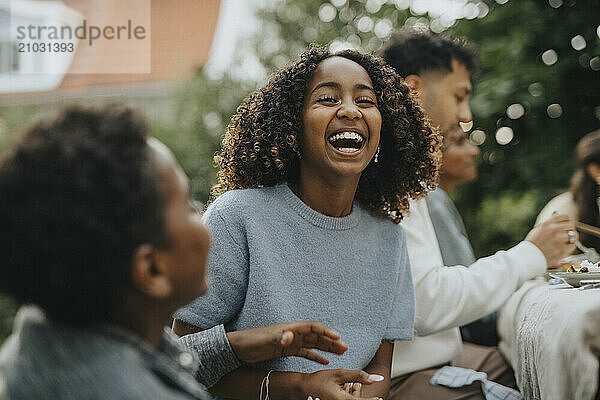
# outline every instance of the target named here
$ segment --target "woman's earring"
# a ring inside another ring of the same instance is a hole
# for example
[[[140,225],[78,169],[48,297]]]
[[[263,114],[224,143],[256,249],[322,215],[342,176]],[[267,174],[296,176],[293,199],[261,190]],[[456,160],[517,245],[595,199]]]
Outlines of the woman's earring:
[[[378,163],[378,159],[380,150],[380,146],[378,146],[377,151],[374,157],[374,162],[377,163]]]

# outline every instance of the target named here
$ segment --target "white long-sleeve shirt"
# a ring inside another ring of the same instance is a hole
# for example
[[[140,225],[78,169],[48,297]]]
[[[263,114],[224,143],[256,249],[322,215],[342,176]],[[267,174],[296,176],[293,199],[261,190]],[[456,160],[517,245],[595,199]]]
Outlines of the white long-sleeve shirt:
[[[392,367],[392,377],[398,376],[446,363],[457,357],[462,352],[462,341],[458,327],[476,320],[497,310],[523,282],[543,273],[547,267],[544,255],[532,242],[524,241],[506,251],[500,251],[491,256],[480,259],[470,266],[455,266],[448,268],[444,266],[436,237],[427,209],[425,200],[411,202],[410,214],[402,223],[406,235],[409,257],[411,264],[416,299],[415,330],[415,339],[411,342],[395,342]]]

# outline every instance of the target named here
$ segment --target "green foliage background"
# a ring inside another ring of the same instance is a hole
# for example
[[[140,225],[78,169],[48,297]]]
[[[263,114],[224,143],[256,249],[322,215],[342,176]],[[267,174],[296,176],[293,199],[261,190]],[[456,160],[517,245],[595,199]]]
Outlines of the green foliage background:
[[[475,182],[458,188],[453,195],[464,216],[477,256],[485,256],[497,250],[507,248],[522,240],[531,227],[539,210],[552,197],[566,188],[573,169],[572,152],[577,141],[586,133],[600,127],[600,33],[598,29],[599,1],[554,1],[530,0],[508,1],[465,1],[465,14],[469,14],[468,8],[480,10],[479,16],[467,15],[448,29],[443,29],[443,15],[415,14],[414,9],[405,9],[409,1],[394,1],[390,2],[353,0],[332,1],[336,6],[336,17],[330,22],[323,22],[317,17],[324,1],[289,0],[262,13],[265,28],[279,32],[282,45],[277,55],[263,54],[261,58],[267,66],[280,66],[286,59],[281,53],[292,57],[312,40],[326,45],[336,40],[348,42],[365,51],[377,51],[387,36],[376,36],[377,25],[387,19],[396,30],[405,27],[450,32],[467,38],[481,48],[482,72],[475,80],[475,91],[471,102],[474,118],[474,128],[487,133],[479,163],[480,176]],[[502,126],[512,127],[514,139],[507,145],[499,145],[494,138],[496,129]],[[526,113],[520,118],[512,121],[506,114],[507,107],[515,103],[523,105]],[[542,62],[541,54],[553,48],[558,55],[558,62],[549,66]],[[582,35],[588,45],[578,52],[571,46],[571,37]],[[558,118],[548,117],[547,106],[555,103],[560,104],[563,114]],[[362,17],[371,18],[375,29],[362,31],[356,27]],[[538,92],[529,89],[531,84],[536,84]],[[595,60],[595,71],[590,66],[590,60]]]
[[[367,52],[376,52],[392,30],[409,27],[439,31],[447,30],[466,37],[480,47],[482,58],[482,73],[475,80],[475,91],[471,103],[474,116],[474,127],[487,133],[479,163],[480,177],[474,182],[459,188],[453,195],[464,217],[477,255],[482,256],[513,245],[523,238],[532,225],[538,211],[548,199],[566,188],[573,169],[572,152],[577,140],[586,133],[600,127],[600,37],[599,25],[600,6],[598,0],[464,0],[465,16],[446,30],[444,16],[416,12],[408,8],[411,0],[285,0],[274,2],[259,12],[261,31],[254,37],[247,38],[238,45],[238,58],[231,72],[215,75],[201,68],[193,79],[178,84],[169,118],[147,111],[153,134],[171,147],[191,179],[193,192],[197,200],[206,202],[216,174],[213,158],[229,120],[244,97],[261,84],[238,73],[247,54],[255,54],[267,72],[282,67],[313,42],[335,47],[345,43]],[[0,148],[5,147],[32,117],[57,107],[0,107]],[[514,138],[508,145],[499,145],[493,137],[499,126],[510,126],[514,131]],[[0,340],[13,309],[11,303],[0,298]],[[526,112],[520,119],[510,120],[505,111],[513,103],[523,104]],[[554,48],[559,60],[549,67],[542,62],[541,53]],[[578,52],[570,45],[574,35],[582,35],[588,45]],[[547,106],[554,103],[562,105],[562,116],[553,119],[548,116]],[[538,93],[530,89],[533,82],[537,84]]]
[[[479,163],[480,176],[476,181],[458,188],[453,195],[464,217],[477,255],[482,256],[510,247],[523,238],[532,226],[538,211],[553,196],[566,189],[573,169],[572,152],[577,141],[586,133],[600,127],[600,42],[597,17],[600,13],[599,0],[511,0],[465,0],[465,15],[446,30],[444,16],[416,13],[409,0],[330,0],[287,0],[274,3],[259,12],[261,30],[256,37],[246,39],[240,46],[239,66],[245,54],[254,53],[267,72],[283,67],[311,43],[335,46],[350,45],[363,51],[376,52],[392,31],[406,27],[444,31],[464,36],[480,47],[483,71],[475,80],[475,91],[471,102],[474,118],[474,128],[487,133]],[[210,155],[218,149],[220,137],[240,101],[249,91],[262,83],[236,78],[231,74],[215,78],[202,70],[184,91],[180,103],[183,136],[164,130],[158,135],[172,146],[194,181],[194,192],[202,202],[207,200],[209,188],[215,177]],[[501,126],[512,127],[514,139],[507,145],[497,144],[494,133]],[[524,107],[526,113],[515,121],[507,117],[506,108],[516,102]],[[541,54],[550,48],[557,52],[559,61],[549,66],[542,62]],[[584,36],[587,46],[578,52],[571,45],[571,38],[577,35]],[[560,103],[562,114],[559,118],[549,118],[547,106]],[[319,18],[325,7],[330,11],[328,18]],[[194,140],[201,145],[193,148]],[[361,26],[365,18],[370,22]]]

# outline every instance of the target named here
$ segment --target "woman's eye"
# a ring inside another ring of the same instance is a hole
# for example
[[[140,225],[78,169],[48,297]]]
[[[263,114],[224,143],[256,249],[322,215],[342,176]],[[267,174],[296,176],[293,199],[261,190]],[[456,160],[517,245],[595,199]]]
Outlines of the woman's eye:
[[[317,99],[317,102],[322,103],[337,103],[338,101],[338,100],[331,96],[324,96]]]
[[[361,97],[356,100],[357,104],[369,104],[374,105],[376,104],[374,100],[368,97]]]
[[[456,99],[458,103],[462,103],[464,101],[464,97],[460,96],[456,96]]]

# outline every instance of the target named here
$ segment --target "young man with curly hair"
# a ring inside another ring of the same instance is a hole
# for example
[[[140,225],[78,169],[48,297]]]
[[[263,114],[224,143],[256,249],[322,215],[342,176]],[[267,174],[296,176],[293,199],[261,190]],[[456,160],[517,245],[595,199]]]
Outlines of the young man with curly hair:
[[[570,253],[574,245],[569,242],[567,232],[575,228],[566,216],[557,216],[545,224],[533,229],[522,242],[507,251],[501,251],[489,257],[475,260],[460,217],[446,193],[456,185],[477,177],[474,160],[479,152],[467,139],[458,123],[472,120],[468,101],[472,88],[471,77],[478,72],[478,56],[474,47],[462,39],[424,33],[406,32],[392,37],[382,50],[381,54],[418,96],[424,110],[443,135],[442,160],[438,189],[430,194],[430,198],[411,203],[410,216],[403,222],[414,280],[416,300],[415,337],[413,342],[395,342],[390,399],[485,399],[479,382],[456,389],[430,385],[429,381],[441,366],[449,364],[486,372],[489,379],[511,387],[516,387],[513,371],[496,348],[463,344],[458,327],[472,322],[497,310],[523,282],[543,273],[548,266],[556,265],[559,259]]]
[[[422,113],[398,75],[380,59],[353,51],[334,53],[313,47],[288,67],[276,73],[264,87],[251,94],[238,109],[223,141],[223,150],[216,159],[220,169],[214,192],[218,196],[205,213],[204,220],[213,233],[215,242],[210,255],[211,293],[176,313],[175,332],[187,333],[191,324],[201,330],[222,322],[232,330],[294,319],[315,319],[339,331],[350,346],[346,355],[332,358],[330,367],[359,369],[385,376],[385,380],[361,389],[364,397],[385,397],[388,391],[393,340],[411,340],[413,331],[414,297],[403,232],[398,225],[408,208],[409,198],[421,198],[436,180],[439,137],[426,122]],[[260,394],[261,381],[269,374],[271,399],[352,399],[351,395],[343,392],[336,370],[320,371],[302,360],[290,358],[235,371],[215,386],[217,394],[230,398],[255,399]]]
[[[205,273],[210,237],[197,212],[190,204],[188,180],[169,150],[157,140],[147,137],[145,124],[131,111],[117,105],[94,110],[72,107],[56,118],[36,124],[0,161],[0,252],[3,258],[0,268],[0,287],[19,302],[35,305],[22,308],[16,319],[15,330],[0,352],[0,399],[22,400],[29,399],[210,399],[202,384],[210,385],[245,362],[256,362],[293,354],[326,364],[326,359],[311,348],[342,354],[347,348],[337,334],[320,324],[308,321],[226,333],[222,325],[177,340],[163,329],[173,311],[207,291]],[[368,382],[366,372],[348,371],[341,378]],[[200,356],[198,361],[183,346],[188,347]]]

